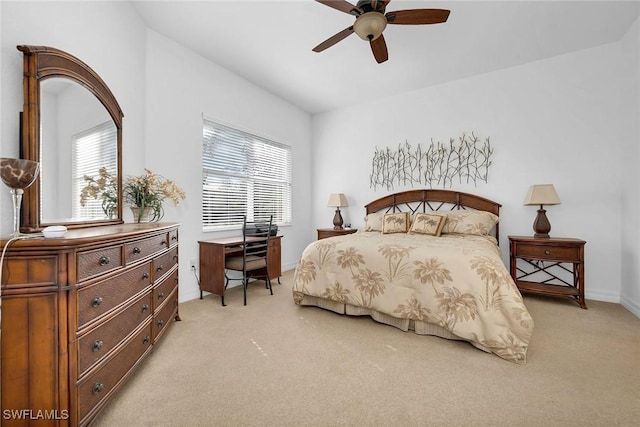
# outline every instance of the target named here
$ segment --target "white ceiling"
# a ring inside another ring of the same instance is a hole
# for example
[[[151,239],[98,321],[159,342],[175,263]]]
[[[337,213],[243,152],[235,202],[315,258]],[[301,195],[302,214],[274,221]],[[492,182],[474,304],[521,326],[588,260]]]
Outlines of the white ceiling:
[[[147,26],[289,102],[312,114],[530,62],[619,40],[639,16],[640,3],[636,1],[418,1],[391,0],[386,11],[421,8],[439,8],[452,10],[448,21],[442,24],[413,26],[390,25],[383,31],[389,52],[389,61],[377,65],[367,43],[354,34],[321,53],[312,52],[312,48],[332,35],[352,25],[354,17],[311,0],[169,1],[132,1]]]

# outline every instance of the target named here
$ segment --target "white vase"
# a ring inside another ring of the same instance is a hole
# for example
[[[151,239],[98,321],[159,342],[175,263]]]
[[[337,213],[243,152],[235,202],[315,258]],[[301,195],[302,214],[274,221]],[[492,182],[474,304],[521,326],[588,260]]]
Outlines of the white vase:
[[[153,210],[149,207],[145,207],[141,213],[140,211],[140,207],[130,207],[132,213],[134,222],[139,223],[144,223],[151,222],[151,218],[153,217]]]

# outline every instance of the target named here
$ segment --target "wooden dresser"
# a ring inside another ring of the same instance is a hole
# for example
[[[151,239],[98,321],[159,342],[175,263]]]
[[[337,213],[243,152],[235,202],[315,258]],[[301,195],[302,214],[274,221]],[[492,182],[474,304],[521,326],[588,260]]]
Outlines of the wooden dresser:
[[[2,265],[1,381],[2,426],[87,425],[133,372],[162,336],[172,319],[178,319],[178,224],[149,223],[145,224],[127,224],[71,230],[61,239],[31,239],[11,242]]]

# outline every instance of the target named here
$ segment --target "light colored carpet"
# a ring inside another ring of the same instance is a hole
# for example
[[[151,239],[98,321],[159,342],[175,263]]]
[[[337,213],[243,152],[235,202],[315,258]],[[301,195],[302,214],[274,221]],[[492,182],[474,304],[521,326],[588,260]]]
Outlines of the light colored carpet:
[[[242,305],[242,290],[234,287],[226,295],[227,307],[221,307],[219,297],[210,296],[180,304],[181,322],[176,322],[137,372],[97,418],[94,426],[464,426],[468,425],[487,426],[632,426],[640,420],[640,320],[618,304],[588,301],[588,311],[569,300],[525,296],[526,303],[536,323],[525,366],[511,363],[464,343],[406,332],[378,323],[367,317],[348,317],[313,307],[295,306],[291,295],[292,270],[273,286],[275,294],[271,297],[261,281],[250,285],[247,307]]]

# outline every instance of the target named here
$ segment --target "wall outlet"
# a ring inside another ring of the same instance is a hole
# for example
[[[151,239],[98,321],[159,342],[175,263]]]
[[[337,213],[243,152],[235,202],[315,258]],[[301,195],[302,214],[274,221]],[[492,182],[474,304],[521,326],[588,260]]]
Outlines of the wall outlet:
[[[190,259],[190,269],[193,270],[197,270],[197,264],[196,260],[192,259],[191,261]]]

